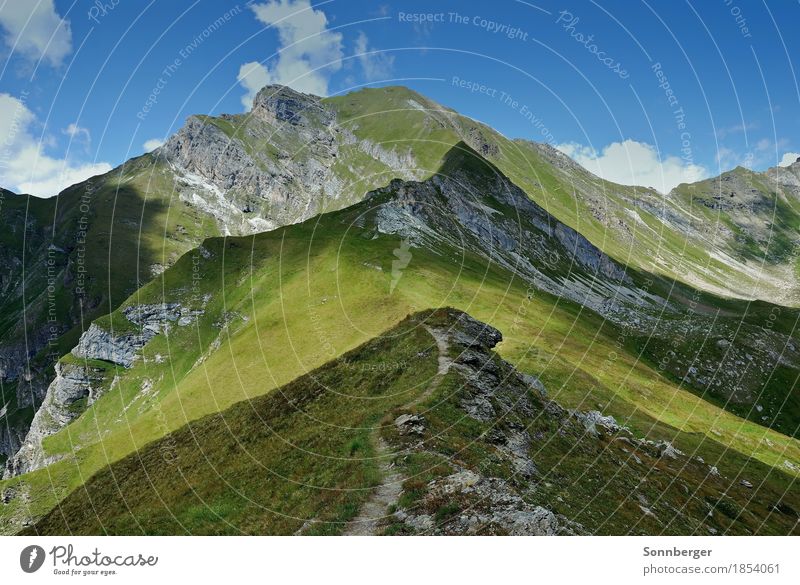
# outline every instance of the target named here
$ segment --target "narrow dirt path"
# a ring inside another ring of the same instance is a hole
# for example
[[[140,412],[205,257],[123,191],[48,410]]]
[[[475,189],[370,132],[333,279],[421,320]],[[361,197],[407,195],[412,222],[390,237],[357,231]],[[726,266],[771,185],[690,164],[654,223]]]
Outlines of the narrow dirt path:
[[[357,517],[349,522],[343,534],[350,536],[364,536],[377,534],[380,521],[388,515],[390,506],[396,504],[402,492],[402,485],[406,478],[401,473],[392,470],[394,466],[391,461],[392,453],[385,441],[379,436],[377,432],[373,431],[373,439],[377,444],[377,456],[382,459],[380,469],[383,477],[381,482],[375,489],[369,500],[363,505]]]
[[[382,460],[379,467],[382,475],[382,481],[375,489],[369,500],[363,505],[357,516],[349,522],[342,534],[348,536],[365,536],[378,534],[381,522],[389,515],[389,508],[397,503],[402,492],[402,485],[406,478],[403,474],[395,469],[392,460],[395,454],[380,435],[379,429],[374,429],[371,434],[371,439],[375,445],[377,456]],[[408,410],[426,400],[439,386],[453,363],[452,359],[448,356],[449,346],[446,333],[436,329],[424,326],[435,340],[438,350],[438,367],[437,372],[423,393],[402,406],[402,410]]]
[[[453,363],[453,359],[448,356],[449,349],[449,345],[446,334],[440,330],[430,328],[426,326],[426,330],[433,336],[436,342],[439,353],[438,360],[439,367],[437,373],[440,376],[447,374],[450,368]]]
[[[437,345],[438,351],[438,366],[437,373],[423,393],[402,407],[404,409],[410,409],[429,398],[440,385],[442,380],[449,370],[453,363],[453,359],[448,356],[449,349],[449,345],[446,333],[436,329],[424,326],[434,339]]]

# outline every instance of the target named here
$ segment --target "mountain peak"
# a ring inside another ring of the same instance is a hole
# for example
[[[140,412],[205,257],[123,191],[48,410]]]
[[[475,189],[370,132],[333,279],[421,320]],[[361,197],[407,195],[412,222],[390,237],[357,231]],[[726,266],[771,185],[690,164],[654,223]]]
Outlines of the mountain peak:
[[[443,158],[442,163],[436,174],[448,176],[461,172],[467,172],[474,176],[500,177],[504,176],[497,167],[473,148],[463,141],[460,141],[449,149]]]
[[[333,118],[333,114],[323,106],[319,96],[299,92],[287,86],[276,84],[264,86],[254,98],[251,114],[255,116],[264,118],[271,122],[287,122],[293,125],[307,125],[312,122],[308,112],[318,112],[323,113],[323,121],[327,123]]]

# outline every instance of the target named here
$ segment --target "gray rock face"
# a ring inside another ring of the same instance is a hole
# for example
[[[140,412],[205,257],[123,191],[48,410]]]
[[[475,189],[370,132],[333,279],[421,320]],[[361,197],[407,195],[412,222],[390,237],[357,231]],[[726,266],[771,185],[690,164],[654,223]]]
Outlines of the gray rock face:
[[[150,305],[139,305],[126,308],[122,312],[130,322],[141,327],[138,332],[111,333],[93,324],[82,335],[77,346],[72,350],[72,354],[77,357],[106,361],[128,368],[132,367],[140,349],[151,339],[160,333],[168,331],[171,324],[175,323],[180,326],[185,326],[193,322],[204,311],[187,309],[176,302]]]
[[[194,116],[153,155],[169,166],[176,178],[175,186],[184,202],[215,218],[224,234],[245,235],[301,221],[323,212],[340,208],[364,198],[345,177],[359,174],[358,156],[348,161],[341,147],[356,145],[359,151],[406,179],[420,178],[422,173],[411,150],[385,146],[368,140],[358,140],[351,130],[339,126],[335,110],[319,97],[298,92],[283,86],[271,85],[263,88],[256,96],[250,114],[216,117]],[[341,157],[346,172],[334,168]]]
[[[128,307],[123,309],[123,313],[128,320],[145,328],[153,329],[158,333],[167,322],[172,322],[177,321],[185,311],[179,303],[162,303],[160,304],[139,305]]]
[[[628,280],[623,267],[602,252],[578,232],[559,222],[555,226],[554,232],[556,237],[578,262],[592,271],[615,282],[627,282]]]
[[[53,375],[42,368],[30,365],[33,354],[47,346],[47,337],[41,329],[39,333],[29,336],[30,352],[26,351],[24,343],[14,344],[0,348],[0,379],[4,378],[5,394],[5,402],[0,402],[0,461],[11,457],[20,447],[29,428],[30,422],[29,408],[41,404]],[[15,401],[10,395],[15,394]]]
[[[179,326],[185,326],[191,324],[200,316],[204,314],[204,309],[193,309],[183,306],[179,303],[162,303],[158,304],[148,304],[131,306],[123,309],[123,313],[128,320],[144,329],[158,333],[168,331],[171,323],[175,323]]]
[[[573,416],[582,424],[586,431],[595,436],[599,436],[603,430],[612,433],[616,433],[622,430],[628,431],[628,429],[620,426],[612,416],[607,416],[598,411],[591,411],[585,412],[577,411],[573,411]]]
[[[666,457],[672,459],[677,459],[685,454],[675,447],[671,442],[662,440],[660,441],[643,441],[641,444],[650,450],[654,457]]]
[[[267,85],[258,92],[253,102],[252,115],[271,123],[280,122],[286,122],[294,126],[305,129],[311,129],[316,125],[329,126],[335,119],[334,113],[323,104],[321,98],[314,95],[301,93],[283,85]]]
[[[338,152],[337,132],[334,128],[335,114],[316,96],[303,94],[282,86],[266,86],[255,98],[252,111],[244,116],[225,116],[216,120],[195,116],[190,117],[184,127],[156,151],[156,155],[170,165],[178,177],[177,184],[182,199],[216,217],[223,231],[235,235],[253,233],[300,221],[319,213],[322,202],[341,197],[342,186],[331,170]]]
[[[423,416],[417,415],[403,414],[396,418],[395,423],[399,433],[405,435],[420,435],[424,432],[425,426],[425,420]]]
[[[443,526],[437,526],[431,515],[411,513],[401,510],[394,516],[399,520],[408,524],[420,532],[453,535],[465,535],[495,533],[519,536],[548,536],[585,534],[583,527],[543,507],[529,504],[512,489],[506,481],[498,478],[488,478],[468,470],[462,470],[440,480],[435,480],[428,485],[423,505],[435,505],[442,500],[455,499],[477,503],[474,507],[465,506],[465,512],[454,517]]]
[[[9,477],[37,469],[52,462],[45,457],[41,444],[42,439],[57,432],[81,414],[83,408],[76,408],[76,403],[86,398],[85,406],[91,405],[105,390],[103,370],[80,364],[57,362],[55,378],[47,389],[44,399],[15,455],[7,462],[5,475]],[[112,334],[93,323],[82,335],[77,346],[72,351],[73,356],[80,358],[105,361],[128,368],[134,365],[142,347],[155,336],[168,331],[171,326],[188,326],[204,311],[188,309],[177,302],[129,306],[122,312],[131,324],[138,326],[138,331]]]
[[[124,366],[128,368],[132,367],[138,352],[148,341],[159,332],[149,328],[144,328],[141,333],[126,333],[119,335],[114,335],[92,324],[88,330],[83,333],[77,346],[72,350],[72,354],[76,357],[101,360]]]
[[[400,153],[395,150],[386,150],[379,145],[367,140],[362,140],[358,142],[360,150],[375,159],[379,161],[394,171],[398,171],[401,175],[411,178],[410,175],[416,174],[415,171],[418,167],[416,160],[411,151]]]
[[[26,343],[16,343],[3,346],[0,343],[0,377],[5,387],[5,402],[0,402],[0,460],[11,457],[20,447],[30,426],[30,416],[28,408],[40,405],[53,375],[38,364],[32,363],[33,356],[48,345],[47,327],[30,332]],[[16,385],[15,401],[11,396]]]
[[[3,411],[5,408],[0,408],[0,414],[4,415],[0,417],[0,453],[7,455],[12,455],[18,451],[23,443],[28,430],[25,426],[21,427],[17,425],[6,424],[4,418],[5,414]]]
[[[37,469],[53,462],[45,457],[41,444],[42,439],[58,431],[80,414],[81,410],[73,407],[79,401],[85,399],[87,404],[98,397],[94,392],[103,379],[102,371],[81,365],[59,363],[55,365],[56,377],[48,388],[44,401],[34,417],[31,427],[16,455],[7,462],[4,477],[11,477]]]
[[[635,303],[662,307],[667,301],[638,290],[621,265],[602,252],[579,233],[555,219],[497,171],[474,172],[457,166],[424,182],[394,180],[388,187],[374,191],[369,197],[386,200],[378,209],[375,220],[377,231],[400,235],[414,247],[438,250],[444,241],[456,249],[464,248],[485,257],[535,284],[536,288],[571,300],[586,306],[615,322],[644,329],[651,323],[643,317],[640,323],[631,323],[631,309]]]

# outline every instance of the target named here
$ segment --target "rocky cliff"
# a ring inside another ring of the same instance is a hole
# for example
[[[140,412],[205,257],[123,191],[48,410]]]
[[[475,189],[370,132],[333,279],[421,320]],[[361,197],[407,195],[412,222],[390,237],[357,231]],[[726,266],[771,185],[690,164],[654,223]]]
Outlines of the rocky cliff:
[[[54,459],[45,457],[41,440],[61,429],[82,412],[86,404],[97,398],[96,391],[105,380],[105,369],[76,364],[66,364],[58,362],[55,367],[57,375],[48,388],[43,403],[37,411],[30,428],[20,448],[7,464],[4,477],[10,477],[36,469],[52,463]]]
[[[369,201],[377,207],[374,221],[377,232],[402,236],[414,246],[435,250],[443,249],[443,242],[458,250],[474,252],[536,284],[537,288],[555,295],[566,297],[618,322],[628,322],[634,301],[653,308],[670,309],[664,300],[640,291],[620,264],[605,254],[575,230],[563,224],[533,201],[489,162],[462,142],[452,149],[440,171],[430,179],[422,182],[395,180],[388,186],[371,193]],[[640,312],[642,327],[647,314]],[[608,303],[610,298],[618,299],[618,304]]]
[[[123,313],[129,322],[128,326],[135,326],[135,331],[109,332],[94,323],[83,333],[69,360],[56,362],[56,376],[47,389],[45,396],[18,451],[7,463],[4,477],[11,477],[37,469],[50,463],[42,446],[42,440],[64,428],[107,390],[113,379],[113,370],[89,364],[94,360],[131,369],[139,355],[141,348],[156,335],[168,332],[171,326],[186,326],[191,324],[204,310],[187,308],[178,303],[161,303],[148,305],[136,305],[125,308]]]
[[[340,138],[335,123],[335,112],[315,96],[300,93],[283,86],[267,86],[257,93],[250,114],[218,118],[191,116],[183,128],[156,151],[156,156],[166,161],[174,171],[181,198],[216,217],[224,232],[238,235],[262,231],[302,220],[320,212],[324,203],[336,200],[341,194],[341,183],[330,169],[337,157]]]

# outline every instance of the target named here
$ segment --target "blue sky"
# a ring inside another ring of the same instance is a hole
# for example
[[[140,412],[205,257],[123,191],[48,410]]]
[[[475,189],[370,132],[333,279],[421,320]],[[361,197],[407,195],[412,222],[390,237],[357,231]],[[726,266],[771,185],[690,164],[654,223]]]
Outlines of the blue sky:
[[[389,1],[385,2],[284,0],[247,2],[198,0],[151,1],[131,0],[0,0],[0,185],[48,197],[69,184],[108,169],[154,146],[178,129],[188,115],[244,112],[250,96],[265,82],[285,83],[304,91],[332,95],[367,85],[405,84],[510,136],[550,142],[598,174],[619,182],[647,184],[665,191],[679,182],[714,175],[740,164],[759,170],[795,159],[800,151],[800,94],[794,60],[800,53],[800,43],[793,26],[800,21],[800,2],[763,3],[725,0],[702,2],[609,1],[565,2],[498,0],[494,2]]]

